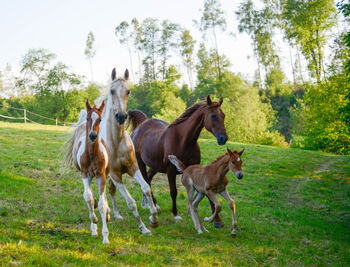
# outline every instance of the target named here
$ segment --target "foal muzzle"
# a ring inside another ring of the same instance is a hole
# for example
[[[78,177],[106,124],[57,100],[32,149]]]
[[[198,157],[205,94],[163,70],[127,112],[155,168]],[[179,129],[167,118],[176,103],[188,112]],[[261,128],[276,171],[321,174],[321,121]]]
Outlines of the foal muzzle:
[[[241,171],[237,171],[236,173],[235,171],[235,174],[238,179],[242,179],[243,177],[243,173]]]
[[[98,135],[94,132],[91,132],[89,135],[89,137],[90,141],[94,142],[96,140],[97,136]]]
[[[118,112],[115,116],[117,122],[122,125],[122,123],[123,125],[127,117],[127,113],[123,112]]]

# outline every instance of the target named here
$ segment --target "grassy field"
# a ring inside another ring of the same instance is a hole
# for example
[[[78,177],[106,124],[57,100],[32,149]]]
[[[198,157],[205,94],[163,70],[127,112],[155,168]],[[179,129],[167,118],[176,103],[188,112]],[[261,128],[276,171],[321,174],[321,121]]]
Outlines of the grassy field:
[[[32,265],[59,266],[66,265],[99,266],[116,264],[121,265],[202,265],[271,265],[286,266],[317,265],[350,266],[350,157],[316,152],[228,142],[228,147],[239,149],[246,147],[243,168],[245,175],[242,180],[238,180],[230,173],[228,190],[236,203],[238,226],[237,238],[231,238],[231,220],[230,211],[225,201],[220,198],[223,207],[221,215],[225,224],[225,228],[215,229],[209,222],[204,225],[211,232],[198,236],[186,208],[186,194],[178,179],[178,207],[183,220],[176,223],[170,214],[171,202],[166,176],[160,174],[154,178],[153,191],[163,212],[159,217],[161,226],[152,230],[152,236],[144,236],[139,233],[135,220],[118,192],[117,199],[124,221],[113,221],[109,222],[110,244],[102,245],[101,231],[97,238],[90,237],[88,211],[83,198],[83,186],[78,172],[71,170],[65,171],[61,165],[61,147],[65,140],[67,128],[62,127],[15,124],[0,122],[0,264],[5,265]],[[203,163],[207,164],[223,153],[226,148],[216,145],[214,138],[200,140]],[[142,197],[140,187],[129,177],[125,176],[124,181],[131,194],[137,201],[140,214],[146,224],[149,212],[140,208],[140,202]],[[210,213],[209,202],[203,199],[198,211],[202,218]]]

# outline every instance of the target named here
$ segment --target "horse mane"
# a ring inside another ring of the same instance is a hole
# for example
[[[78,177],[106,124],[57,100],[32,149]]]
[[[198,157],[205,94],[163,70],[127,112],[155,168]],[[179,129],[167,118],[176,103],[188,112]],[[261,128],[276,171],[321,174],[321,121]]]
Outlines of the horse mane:
[[[170,124],[169,123],[168,127],[171,127],[179,124],[185,121],[196,111],[203,108],[207,107],[208,105],[206,101],[201,101],[199,102],[194,104],[188,108],[176,119]],[[220,105],[218,102],[213,102],[211,105],[211,107],[216,107]]]
[[[210,165],[215,163],[219,161],[227,155],[228,155],[227,151],[226,153],[218,157],[213,161],[210,163]]]

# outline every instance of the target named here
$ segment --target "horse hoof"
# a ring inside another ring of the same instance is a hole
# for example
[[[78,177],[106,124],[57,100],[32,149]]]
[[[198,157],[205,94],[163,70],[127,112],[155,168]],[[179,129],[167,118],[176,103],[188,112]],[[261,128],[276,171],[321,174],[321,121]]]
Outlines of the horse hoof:
[[[110,220],[110,213],[108,212],[106,216],[106,222],[108,223]]]
[[[152,234],[150,230],[146,228],[142,230],[141,229],[141,233],[145,235],[151,235]]]
[[[157,228],[159,226],[159,222],[158,221],[156,222],[151,222],[150,220],[149,225],[151,228]]]
[[[109,242],[108,238],[103,240],[103,244],[109,244]]]
[[[236,233],[233,233],[232,236],[232,238],[236,238]]]
[[[207,222],[211,220],[210,219],[209,217],[205,217],[204,216],[203,221]]]
[[[224,226],[223,222],[219,221],[215,221],[214,223],[214,227],[216,228],[220,228],[224,227]]]
[[[182,217],[178,215],[173,218],[177,221],[183,220],[182,219]]]

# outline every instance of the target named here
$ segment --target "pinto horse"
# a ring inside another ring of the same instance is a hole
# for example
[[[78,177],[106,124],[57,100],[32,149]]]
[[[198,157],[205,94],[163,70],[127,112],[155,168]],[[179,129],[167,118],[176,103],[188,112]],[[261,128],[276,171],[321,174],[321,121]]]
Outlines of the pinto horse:
[[[110,211],[108,204],[105,190],[106,186],[106,177],[109,165],[107,151],[104,142],[99,135],[99,129],[101,118],[101,114],[104,108],[104,102],[98,110],[95,106],[91,107],[87,99],[86,104],[86,110],[82,110],[79,115],[79,119],[73,134],[70,140],[66,153],[66,161],[70,166],[72,162],[81,173],[84,186],[84,198],[88,207],[90,215],[92,236],[97,236],[97,224],[98,220],[93,209],[97,207],[97,202],[94,198],[91,188],[91,182],[93,177],[96,177],[96,182],[98,186],[99,194],[99,198],[98,207],[101,215],[103,227],[102,231],[103,237],[103,244],[109,243],[107,223],[110,219]]]
[[[176,203],[177,192],[176,183],[176,175],[178,173],[174,165],[169,162],[168,155],[175,155],[183,162],[187,165],[199,164],[201,158],[199,146],[197,142],[201,131],[204,127],[216,137],[219,145],[224,145],[228,139],[224,123],[224,114],[221,109],[222,98],[217,102],[212,101],[208,94],[206,101],[202,101],[191,106],[178,118],[168,125],[166,122],[156,119],[148,119],[144,113],[138,110],[132,110],[128,111],[128,119],[132,125],[132,138],[135,148],[137,161],[141,172],[146,181],[150,184],[154,175],[158,172],[167,174],[170,188],[170,193],[172,200],[172,213],[176,221],[182,219],[178,214]],[[220,223],[221,219],[216,216],[216,222]],[[150,168],[148,174],[146,170],[146,164]],[[158,212],[160,212],[159,206],[157,205]],[[152,194],[155,204],[156,200]],[[213,210],[214,205],[211,203]]]
[[[209,165],[205,166],[198,165],[187,166],[174,155],[169,155],[168,157],[171,162],[177,169],[181,173],[183,173],[181,181],[186,189],[188,198],[188,211],[193,221],[198,234],[205,232],[208,232],[202,224],[200,220],[197,208],[200,201],[206,196],[215,204],[215,210],[211,217],[205,217],[204,221],[212,222],[222,208],[216,196],[217,193],[227,200],[232,213],[232,224],[233,228],[231,233],[232,237],[236,237],[236,231],[237,225],[235,213],[235,205],[226,188],[228,181],[226,175],[229,170],[239,179],[243,179],[242,165],[243,161],[241,159],[244,149],[240,152],[232,151],[227,148],[227,153],[220,157],[219,157]],[[196,196],[193,195],[197,192]]]
[[[139,215],[135,201],[129,193],[124,184],[122,178],[123,173],[127,173],[138,182],[145,197],[151,214],[149,218],[150,227],[158,227],[158,222],[157,211],[152,200],[151,190],[150,186],[144,179],[137,165],[134,148],[132,141],[129,135],[125,130],[124,125],[127,115],[126,110],[130,91],[128,85],[129,71],[126,69],[123,77],[116,77],[116,71],[114,68],[111,75],[112,80],[110,88],[107,94],[99,98],[97,102],[102,101],[106,101],[106,105],[105,112],[102,117],[102,121],[100,126],[101,130],[101,138],[105,141],[110,164],[110,186],[109,190],[112,197],[114,219],[123,219],[117,208],[115,197],[116,187],[126,201],[129,208],[133,213],[142,234],[151,234],[150,230],[145,226]]]

